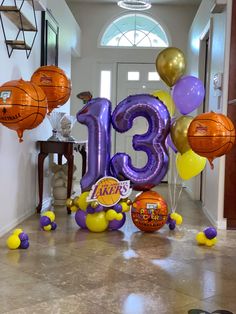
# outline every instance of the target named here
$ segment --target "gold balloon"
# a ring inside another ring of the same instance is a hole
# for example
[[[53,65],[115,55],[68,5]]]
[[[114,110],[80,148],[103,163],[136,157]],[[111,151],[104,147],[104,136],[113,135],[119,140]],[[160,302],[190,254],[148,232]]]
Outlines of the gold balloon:
[[[94,207],[94,210],[97,206],[98,208],[99,203],[96,201],[92,201],[94,202],[90,202],[92,203],[90,204],[93,209]]]
[[[193,119],[193,117],[189,116],[182,116],[175,121],[171,127],[171,136],[172,140],[178,151],[182,154],[183,154],[189,150],[191,149],[191,148],[188,142],[188,135],[187,137],[188,129],[190,124]]]
[[[180,77],[184,74],[186,66],[185,57],[183,53],[180,49],[173,47],[169,47],[160,52],[157,57],[156,62],[156,68],[162,80],[170,87],[172,87],[178,81]]]

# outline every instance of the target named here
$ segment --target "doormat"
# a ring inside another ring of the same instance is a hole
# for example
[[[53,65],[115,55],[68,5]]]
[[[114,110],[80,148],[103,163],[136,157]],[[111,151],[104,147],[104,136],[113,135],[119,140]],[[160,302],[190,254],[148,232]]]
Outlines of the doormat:
[[[212,312],[204,311],[206,310],[196,309],[192,309],[188,311],[188,314],[235,314],[235,313],[225,310],[217,310]]]

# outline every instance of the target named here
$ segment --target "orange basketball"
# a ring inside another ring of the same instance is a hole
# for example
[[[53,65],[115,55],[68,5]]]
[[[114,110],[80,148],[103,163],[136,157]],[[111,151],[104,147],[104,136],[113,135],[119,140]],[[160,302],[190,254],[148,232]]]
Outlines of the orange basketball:
[[[32,129],[38,126],[43,120],[47,112],[47,103],[46,96],[42,89],[33,83],[21,79],[7,82],[0,87],[0,122],[5,126],[17,132],[20,142],[22,142],[23,133],[25,129]]]
[[[65,104],[68,100],[70,96],[71,92],[71,81],[67,77],[64,71],[58,67],[50,65],[52,66],[43,66],[37,69],[33,74],[31,78],[31,81],[41,87],[47,96],[49,114],[53,109]]]
[[[222,114],[218,114],[213,112],[199,114],[191,123],[188,129],[188,140],[191,147],[194,152],[201,156],[207,157],[211,164],[214,158],[219,157],[229,152],[234,144],[235,138],[235,129],[233,124],[231,120],[226,116]]]
[[[132,209],[131,214],[133,222],[136,226],[138,228],[143,231],[148,232],[153,232],[158,230],[164,226],[167,220],[168,212],[168,208],[167,204],[160,194],[156,192],[152,191],[147,191],[138,195],[134,201],[132,205]]]

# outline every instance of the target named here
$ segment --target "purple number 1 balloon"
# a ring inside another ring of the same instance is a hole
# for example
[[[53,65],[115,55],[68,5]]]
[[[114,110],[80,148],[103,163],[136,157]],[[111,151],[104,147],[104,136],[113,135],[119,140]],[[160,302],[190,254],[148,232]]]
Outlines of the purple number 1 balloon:
[[[105,176],[109,174],[110,151],[110,147],[111,107],[111,102],[104,98],[95,98],[88,102],[77,114],[77,119],[79,123],[87,125],[88,131],[88,169],[86,173],[81,180],[81,185],[82,191],[86,191],[90,190],[92,186],[96,181]]]
[[[132,165],[130,156],[124,153],[117,153],[111,160],[111,171],[113,175],[119,179],[129,179],[135,189],[140,190],[150,189],[161,181],[167,173],[169,160],[167,150],[165,145],[165,141],[169,131],[170,125],[170,118],[169,113],[165,105],[161,101],[150,95],[143,94],[130,96],[119,103],[113,113],[112,118],[112,124],[116,131],[123,133],[131,129],[134,119],[139,116],[146,118],[149,125],[148,131],[144,134],[140,135],[135,135],[133,138],[133,148],[137,151],[142,151],[146,152],[148,159],[147,164],[142,168],[137,168]]]

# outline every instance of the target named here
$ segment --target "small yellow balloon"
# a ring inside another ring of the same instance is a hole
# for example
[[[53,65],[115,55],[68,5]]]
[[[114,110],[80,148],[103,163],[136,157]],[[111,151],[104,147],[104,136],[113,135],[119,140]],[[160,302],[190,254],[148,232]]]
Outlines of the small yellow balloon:
[[[121,221],[123,218],[123,214],[121,213],[119,213],[117,214],[115,219],[119,221]]]
[[[206,243],[205,241],[206,246],[210,247],[214,245],[214,242],[210,239],[206,239]]]
[[[173,100],[170,94],[167,92],[163,90],[157,90],[152,93],[153,96],[158,98],[164,103],[168,110],[170,114],[170,116],[173,116],[175,112],[175,105]]]
[[[81,210],[86,211],[88,204],[89,204],[86,199],[87,199],[88,195],[89,195],[89,191],[85,191],[87,192],[83,192],[79,197],[79,199],[76,205],[78,205]]]
[[[217,243],[217,238],[216,237],[212,239],[211,240],[214,245]]]
[[[45,211],[47,212],[43,212],[42,215],[43,216],[47,216],[51,221],[52,223],[55,219],[55,215],[54,212],[50,211]]]
[[[120,204],[122,207],[122,212],[128,212],[130,209],[130,205],[129,205],[125,202],[122,201],[117,204]]]
[[[23,230],[19,228],[13,230],[13,235],[19,236],[18,235],[23,232]]]
[[[74,205],[70,207],[71,212],[77,212],[78,208],[78,207]]]
[[[106,213],[105,215],[107,220],[110,221],[114,220],[115,219],[116,219],[117,214],[115,210],[111,209],[109,209]]]
[[[192,148],[190,146],[189,144],[188,139],[187,133],[188,135],[188,130],[189,126],[193,119],[193,117],[191,116],[183,116],[179,118],[172,124],[171,129],[171,138],[178,151],[182,154],[183,154]]]
[[[66,207],[71,207],[73,204],[73,199],[70,198],[66,200]]]
[[[177,215],[175,219],[177,225],[178,225],[182,224],[183,220],[182,216],[178,214]]]
[[[177,171],[180,177],[184,180],[188,180],[201,173],[205,167],[206,165],[206,158],[198,155],[194,152],[191,150],[188,151],[182,155],[179,153],[177,153],[176,158],[176,165]]]
[[[174,220],[176,220],[176,219],[178,215],[178,214],[174,212],[175,213],[171,213],[170,218]]]
[[[196,236],[196,240],[198,243],[199,244],[206,244],[206,241],[207,239],[204,233],[205,232],[199,232]]]
[[[48,231],[49,231],[53,228],[52,227],[51,225],[46,225],[48,226],[44,226],[43,229],[43,230]]]
[[[79,201],[80,197],[78,196],[74,198],[73,203],[74,206],[79,207]]]
[[[89,230],[93,232],[101,232],[105,231],[108,227],[109,222],[108,221],[106,218],[105,212],[103,210],[102,212],[91,214],[87,214],[86,219],[86,225]]]
[[[21,242],[18,236],[19,235],[12,234],[14,235],[9,236],[6,243],[7,243],[7,245],[9,249],[16,249],[20,246]]]
[[[168,47],[160,52],[157,57],[156,62],[156,68],[162,80],[170,87],[172,87],[184,73],[185,72],[186,64],[185,57],[183,53],[180,49],[173,47]]]

